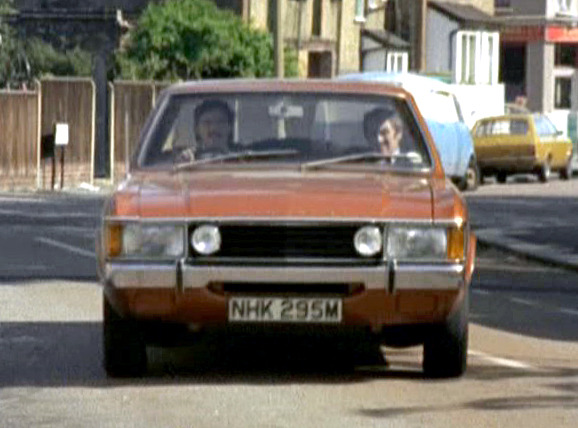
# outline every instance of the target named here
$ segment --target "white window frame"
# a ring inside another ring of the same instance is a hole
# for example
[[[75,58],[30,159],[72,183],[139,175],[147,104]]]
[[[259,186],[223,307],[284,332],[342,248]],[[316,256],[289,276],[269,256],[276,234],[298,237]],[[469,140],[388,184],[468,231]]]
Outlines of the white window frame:
[[[386,72],[407,72],[408,70],[409,56],[408,52],[400,51],[388,51],[386,57]],[[401,59],[401,67],[397,67],[400,61]]]
[[[499,32],[477,31],[458,31],[453,38],[453,82],[463,84],[494,84],[498,83],[499,58]],[[470,57],[473,50],[473,58]]]
[[[557,0],[556,3],[557,8],[556,13],[556,15],[569,16],[576,16],[576,12],[577,14],[575,3],[574,5],[575,0]]]

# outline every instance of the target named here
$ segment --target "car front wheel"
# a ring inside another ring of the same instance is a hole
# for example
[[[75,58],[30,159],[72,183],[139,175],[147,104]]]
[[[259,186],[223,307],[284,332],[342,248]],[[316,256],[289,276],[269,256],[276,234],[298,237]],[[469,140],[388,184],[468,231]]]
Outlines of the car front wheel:
[[[476,190],[481,181],[480,176],[480,171],[475,158],[473,156],[469,162],[464,176],[458,184],[458,188],[462,191],[471,191]]]
[[[496,176],[496,181],[497,179],[498,183],[502,183],[500,184],[506,183],[507,179],[507,174],[504,172],[499,172]]]
[[[565,180],[569,180],[572,176],[573,171],[572,170],[572,156],[570,156],[564,168],[561,169],[559,173],[561,179]]]
[[[147,365],[146,346],[142,332],[139,328],[137,322],[133,320],[121,317],[113,308],[105,296],[103,299],[103,337],[104,367],[108,375],[112,377],[134,377],[142,375],[146,372]]]
[[[549,181],[551,173],[551,169],[549,160],[545,160],[540,166],[538,173],[538,177],[540,181],[540,182],[545,183]]]
[[[469,301],[468,293],[466,290],[466,294],[458,310],[452,314],[448,320],[443,324],[435,327],[424,343],[423,364],[424,373],[427,377],[434,378],[442,378],[459,377],[465,372],[467,365],[468,331]]]

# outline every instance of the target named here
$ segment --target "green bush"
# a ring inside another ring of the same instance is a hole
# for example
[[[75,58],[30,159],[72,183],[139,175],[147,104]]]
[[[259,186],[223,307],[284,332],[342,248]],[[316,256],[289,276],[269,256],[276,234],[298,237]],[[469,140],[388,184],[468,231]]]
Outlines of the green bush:
[[[208,78],[249,77],[270,77],[274,75],[273,41],[269,33],[252,28],[231,12],[219,9],[209,0],[181,0],[149,5],[140,18],[136,27],[129,32],[123,48],[117,53],[117,65],[120,76],[129,79],[182,80]],[[286,75],[294,77],[297,73],[297,59],[295,53],[287,50],[286,61]]]
[[[32,84],[33,80],[45,76],[90,76],[92,71],[92,59],[90,54],[78,48],[62,52],[57,51],[50,45],[38,39],[23,40],[17,37],[16,33],[6,22],[4,18],[9,14],[13,12],[11,7],[12,3],[10,0],[0,0],[0,33],[2,40],[0,47],[0,87],[19,88],[23,86]]]

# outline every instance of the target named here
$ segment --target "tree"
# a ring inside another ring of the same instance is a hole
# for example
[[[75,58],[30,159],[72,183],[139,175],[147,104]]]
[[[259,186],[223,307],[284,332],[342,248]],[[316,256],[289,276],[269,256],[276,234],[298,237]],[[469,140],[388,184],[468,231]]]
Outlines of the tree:
[[[120,76],[129,79],[145,79],[166,80],[241,77],[269,77],[274,75],[273,44],[272,38],[269,33],[252,28],[231,12],[219,9],[213,2],[206,0],[182,0],[149,5],[140,18],[135,28],[130,30],[123,48],[117,53],[117,62]],[[296,53],[288,51],[286,57],[286,75],[293,76],[297,74]]]
[[[62,52],[58,51],[48,44],[36,38],[24,40],[18,37],[16,33],[6,20],[14,11],[12,7],[12,0],[0,0],[0,87],[22,88],[31,85],[35,79],[46,75],[59,76],[91,76],[92,62],[90,54],[78,48]]]

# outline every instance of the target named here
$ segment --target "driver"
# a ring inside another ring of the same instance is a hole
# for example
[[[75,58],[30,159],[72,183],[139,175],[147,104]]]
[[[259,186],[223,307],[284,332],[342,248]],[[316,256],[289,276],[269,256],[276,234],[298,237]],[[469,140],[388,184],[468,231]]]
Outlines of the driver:
[[[195,145],[180,153],[178,157],[180,161],[188,161],[227,154],[232,149],[233,133],[234,113],[225,101],[214,99],[204,101],[195,108],[194,115],[194,125]]]
[[[207,100],[202,103],[196,108],[194,113],[195,131],[195,136],[197,144],[196,152],[216,152],[225,153],[229,151],[233,138],[233,130],[234,114],[226,102],[219,100]]]

